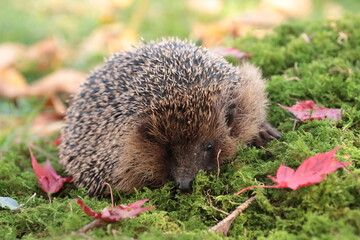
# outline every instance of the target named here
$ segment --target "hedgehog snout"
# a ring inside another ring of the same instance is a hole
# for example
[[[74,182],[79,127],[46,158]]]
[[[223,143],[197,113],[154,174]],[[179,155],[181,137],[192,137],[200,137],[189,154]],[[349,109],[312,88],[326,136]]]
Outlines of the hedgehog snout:
[[[191,191],[192,187],[191,187],[193,179],[194,178],[188,177],[180,177],[180,178],[176,180],[177,184],[179,189],[184,192],[187,192]]]
[[[182,191],[184,192],[188,192],[192,190],[192,183],[196,175],[196,172],[192,171],[195,169],[179,167],[174,167],[176,168],[172,169],[172,174],[171,174],[176,183],[178,188]]]

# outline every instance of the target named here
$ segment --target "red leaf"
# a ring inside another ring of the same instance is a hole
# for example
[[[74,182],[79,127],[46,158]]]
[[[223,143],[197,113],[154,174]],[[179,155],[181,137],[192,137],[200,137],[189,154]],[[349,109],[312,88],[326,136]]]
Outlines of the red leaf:
[[[64,178],[58,175],[48,159],[42,167],[39,163],[38,163],[31,150],[30,151],[31,159],[33,168],[38,180],[38,182],[42,190],[48,193],[54,193],[58,191],[62,188],[64,182],[69,182],[73,179],[70,177]]]
[[[138,200],[137,202],[132,203],[128,205],[120,205],[122,204],[112,207],[106,207],[101,211],[103,212],[96,212],[91,209],[84,204],[84,202],[79,199],[76,199],[76,201],[81,207],[86,214],[96,219],[100,219],[105,221],[112,222],[119,221],[120,219],[133,217],[141,213],[141,212],[154,209],[154,207],[148,207],[142,208],[143,204],[149,199]]]
[[[286,166],[282,165],[279,167],[277,172],[276,177],[268,176],[277,184],[273,186],[253,186],[245,188],[236,193],[235,195],[238,195],[245,191],[249,189],[258,187],[265,188],[290,188],[295,190],[301,187],[310,185],[315,184],[320,182],[324,179],[326,175],[335,171],[339,168],[346,166],[353,162],[343,162],[337,161],[335,155],[338,149],[343,146],[339,146],[328,152],[319,154],[312,156],[307,159],[300,165],[296,171]]]
[[[60,145],[62,141],[61,135],[60,135],[51,143],[55,146]]]
[[[342,117],[341,113],[341,109],[331,109],[327,108],[317,105],[312,101],[311,100],[307,100],[305,101],[297,102],[296,104],[290,107],[287,107],[280,104],[278,104],[280,107],[287,110],[296,116],[299,120],[303,121],[310,120],[315,120],[313,119],[319,120],[323,119],[326,117],[330,119],[341,119]]]
[[[243,52],[239,50],[234,48],[230,48],[219,46],[211,49],[213,52],[221,56],[226,57],[231,57],[235,58],[239,60],[243,58],[250,57],[252,57],[252,54],[245,52]]]

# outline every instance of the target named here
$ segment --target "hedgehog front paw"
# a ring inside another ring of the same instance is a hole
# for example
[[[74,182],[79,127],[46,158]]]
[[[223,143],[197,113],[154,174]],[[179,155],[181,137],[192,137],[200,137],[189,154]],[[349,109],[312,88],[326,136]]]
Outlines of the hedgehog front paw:
[[[280,138],[281,137],[281,133],[270,125],[268,122],[266,122],[261,125],[261,128],[258,134],[255,138],[251,144],[252,146],[261,147],[266,145],[269,141]]]

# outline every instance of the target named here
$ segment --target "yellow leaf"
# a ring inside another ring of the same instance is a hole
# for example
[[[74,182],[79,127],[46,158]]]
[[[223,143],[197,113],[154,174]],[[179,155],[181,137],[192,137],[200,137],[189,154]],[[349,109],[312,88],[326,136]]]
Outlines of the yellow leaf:
[[[0,97],[4,97],[6,98],[13,99],[23,95],[26,91],[27,85],[26,81],[22,74],[18,72],[15,68],[9,67],[7,68],[0,68]]]

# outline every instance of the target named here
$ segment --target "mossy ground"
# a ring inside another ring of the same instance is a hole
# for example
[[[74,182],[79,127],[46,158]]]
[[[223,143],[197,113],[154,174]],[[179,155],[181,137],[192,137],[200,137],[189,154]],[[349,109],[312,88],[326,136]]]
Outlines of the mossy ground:
[[[226,216],[215,210],[212,205],[229,213],[255,193],[258,195],[256,201],[234,221],[229,233],[229,239],[359,239],[360,235],[360,133],[360,16],[348,16],[338,21],[324,21],[316,23],[293,23],[278,27],[274,33],[261,40],[251,37],[236,40],[230,45],[253,54],[252,62],[262,68],[265,75],[268,79],[268,90],[270,99],[269,112],[269,119],[283,134],[281,139],[270,142],[265,148],[243,147],[238,152],[236,160],[221,166],[221,177],[217,179],[216,174],[208,175],[201,172],[196,178],[192,193],[183,194],[175,190],[173,181],[159,189],[142,189],[130,194],[115,193],[117,203],[125,204],[139,199],[148,198],[156,210],[143,213],[137,217],[91,230],[87,234],[96,239],[223,239],[222,235],[206,231]],[[0,162],[0,196],[12,197],[20,203],[27,203],[18,211],[0,210],[0,239],[13,239],[17,238],[32,239],[54,239],[75,232],[92,220],[70,199],[81,198],[92,208],[99,211],[104,207],[110,205],[110,199],[98,199],[88,197],[83,189],[76,190],[67,185],[64,190],[53,196],[53,203],[49,204],[47,197],[39,188],[31,167],[27,144],[20,139],[16,145],[13,132],[5,130],[0,132],[1,157]],[[340,160],[347,161],[349,154],[353,163],[348,167],[352,173],[339,170],[328,176],[324,182],[293,191],[288,189],[258,189],[250,190],[239,196],[232,196],[235,192],[247,186],[263,184],[269,185],[273,184],[267,175],[274,175],[281,163],[293,168],[298,167],[304,159],[321,152],[326,152],[340,145],[345,146],[336,153]],[[300,100],[312,100],[321,105],[331,108],[340,108],[344,110],[344,118],[336,123],[325,121],[299,122],[294,126],[293,116],[276,105],[278,103],[289,106]],[[60,167],[57,163],[57,149],[51,143],[55,136],[32,143],[51,155],[51,161],[60,172]],[[17,107],[23,110],[19,115],[32,113],[33,102],[20,100]],[[35,152],[40,163],[46,159],[44,152]],[[67,236],[66,239],[79,239],[83,236]],[[348,37],[342,40],[338,38],[343,33]],[[36,192],[36,196],[27,201]]]

